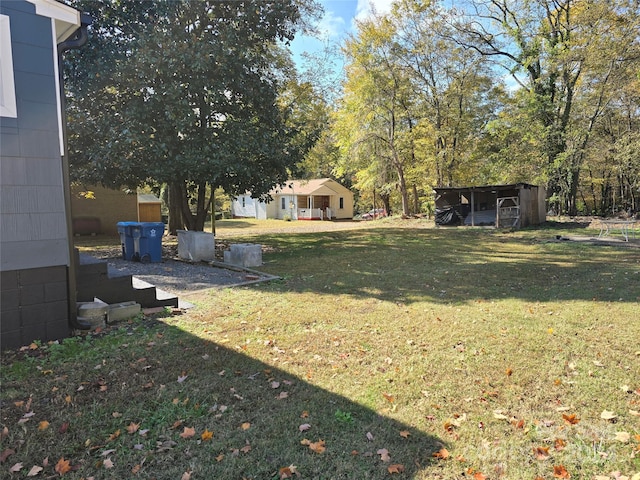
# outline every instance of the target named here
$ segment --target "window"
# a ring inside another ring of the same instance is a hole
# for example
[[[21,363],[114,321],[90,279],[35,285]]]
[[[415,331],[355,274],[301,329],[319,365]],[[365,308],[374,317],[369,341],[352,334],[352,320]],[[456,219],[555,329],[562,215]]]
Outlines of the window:
[[[0,15],[0,116],[16,118],[17,114],[13,68],[10,26],[10,18],[6,15]]]
[[[286,200],[283,196],[281,199],[281,210],[286,210]]]
[[[344,209],[344,199],[345,198],[341,197],[339,199],[339,209]]]

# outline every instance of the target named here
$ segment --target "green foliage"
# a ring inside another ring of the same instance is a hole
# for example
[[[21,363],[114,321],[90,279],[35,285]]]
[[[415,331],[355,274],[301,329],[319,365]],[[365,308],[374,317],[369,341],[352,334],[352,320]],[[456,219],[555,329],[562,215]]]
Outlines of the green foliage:
[[[75,180],[112,186],[128,185],[133,186],[146,182],[179,184],[171,201],[182,200],[182,215],[189,221],[189,197],[197,198],[196,230],[202,228],[203,215],[212,200],[203,198],[206,184],[224,188],[227,193],[236,194],[250,191],[257,196],[263,195],[277,183],[286,181],[290,171],[315,141],[317,132],[306,137],[300,132],[306,125],[295,103],[281,100],[286,80],[292,76],[291,54],[282,46],[291,40],[303,21],[304,5],[296,0],[277,1],[219,2],[189,1],[123,2],[77,0],[73,6],[88,12],[95,20],[88,45],[69,56],[67,63],[71,169]],[[290,82],[287,87],[291,91],[296,84]]]
[[[355,418],[353,416],[351,412],[346,411],[346,412],[339,409],[337,409],[334,414],[336,420],[341,423],[348,424],[352,424],[355,422]]]

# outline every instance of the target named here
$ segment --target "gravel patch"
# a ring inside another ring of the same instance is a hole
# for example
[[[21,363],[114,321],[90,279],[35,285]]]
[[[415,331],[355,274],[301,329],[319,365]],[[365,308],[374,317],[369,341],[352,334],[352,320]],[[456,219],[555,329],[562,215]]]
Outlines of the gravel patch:
[[[128,261],[121,258],[107,258],[110,276],[131,275],[136,279],[142,280],[163,290],[177,295],[210,288],[236,285],[253,282],[257,280],[272,278],[247,271],[217,267],[204,262],[192,263],[171,259],[165,259],[161,262],[144,264],[139,262]]]

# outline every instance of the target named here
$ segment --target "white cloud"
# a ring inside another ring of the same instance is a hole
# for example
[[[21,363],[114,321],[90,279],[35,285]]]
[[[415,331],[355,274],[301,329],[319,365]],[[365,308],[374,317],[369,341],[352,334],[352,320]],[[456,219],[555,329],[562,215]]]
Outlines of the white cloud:
[[[317,27],[320,33],[321,38],[326,39],[334,39],[340,37],[345,30],[346,22],[344,18],[336,15],[333,11],[326,11],[324,16],[319,22]]]
[[[377,14],[385,14],[390,12],[393,0],[357,0],[357,4],[356,11],[355,20],[364,20],[371,16],[374,10]]]

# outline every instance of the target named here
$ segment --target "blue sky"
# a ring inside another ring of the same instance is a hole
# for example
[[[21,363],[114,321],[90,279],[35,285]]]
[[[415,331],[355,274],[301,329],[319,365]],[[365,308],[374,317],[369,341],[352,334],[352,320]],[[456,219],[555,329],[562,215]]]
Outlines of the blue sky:
[[[303,36],[296,37],[290,46],[295,59],[298,63],[303,52],[316,52],[322,49],[325,43],[339,43],[348,35],[355,32],[355,19],[367,18],[371,11],[372,5],[378,13],[387,13],[390,9],[393,0],[319,0],[325,11],[323,18],[319,22],[320,39]]]

